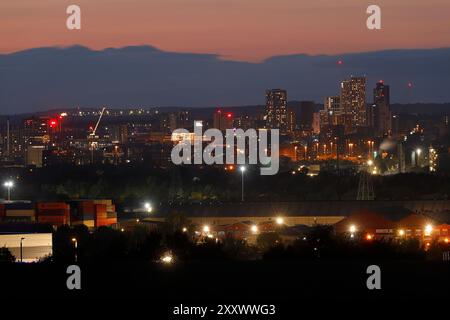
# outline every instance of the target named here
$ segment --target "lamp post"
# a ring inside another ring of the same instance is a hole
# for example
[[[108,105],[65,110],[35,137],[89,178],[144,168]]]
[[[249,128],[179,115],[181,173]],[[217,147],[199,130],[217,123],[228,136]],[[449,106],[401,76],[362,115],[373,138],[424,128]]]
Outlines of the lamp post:
[[[26,239],[22,237],[20,240],[20,260],[22,264],[23,261],[23,240],[24,240]]]
[[[72,238],[72,242],[74,243],[75,253],[75,262],[77,262],[77,257],[78,259],[77,254],[77,249],[78,245],[77,240],[76,238]]]
[[[11,201],[11,190],[14,186],[14,185],[13,181],[9,180],[4,183],[4,187],[7,188],[8,195],[8,199],[6,200]]]
[[[244,172],[246,171],[246,167],[245,166],[241,166],[240,168],[241,174],[241,201],[244,202]]]

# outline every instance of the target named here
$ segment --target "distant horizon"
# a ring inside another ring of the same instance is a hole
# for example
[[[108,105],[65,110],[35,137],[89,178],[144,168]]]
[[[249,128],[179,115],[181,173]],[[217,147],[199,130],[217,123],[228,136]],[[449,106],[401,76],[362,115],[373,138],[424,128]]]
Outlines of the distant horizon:
[[[231,59],[224,57],[217,53],[182,51],[172,51],[161,48],[151,44],[131,44],[119,46],[115,46],[96,48],[81,44],[77,43],[69,45],[54,45],[26,48],[17,51],[5,52],[0,52],[0,56],[11,55],[29,52],[42,49],[53,49],[66,50],[76,48],[82,48],[94,52],[102,52],[110,50],[121,50],[129,48],[147,48],[156,50],[160,52],[176,54],[188,54],[209,56],[216,57],[223,61],[237,62],[253,64],[260,64],[265,62],[268,60],[279,57],[301,56],[316,57],[337,57],[341,55],[353,55],[386,52],[411,51],[422,51],[443,50],[450,49],[450,44],[445,46],[431,47],[424,48],[420,47],[404,48],[396,47],[377,50],[376,49],[359,51],[338,52],[334,54],[326,53],[316,53],[316,54],[301,52],[295,52],[287,54],[278,54],[270,56],[258,61],[250,61],[235,59]]]
[[[144,110],[165,109],[190,110],[191,109],[197,110],[206,109],[226,109],[243,108],[241,109],[250,108],[265,107],[265,104],[254,104],[252,105],[245,105],[215,106],[194,107],[180,106],[147,106],[113,107],[98,105],[100,106],[67,107],[51,108],[44,110],[33,111],[13,114],[5,114],[0,112],[0,117],[19,117],[32,114],[43,114],[66,111],[82,110],[101,111],[102,106],[109,110],[133,110],[140,109]],[[450,107],[450,101],[441,103],[433,102],[422,102],[400,103],[391,103],[391,107],[401,107],[408,106],[423,107],[427,106],[442,107]],[[311,101],[309,100],[288,100],[287,104],[298,103],[305,101]],[[430,112],[421,112],[421,113],[430,115],[435,114],[440,114],[442,113]],[[323,103],[312,101],[317,106],[323,105]],[[410,114],[415,114],[419,112],[412,110]],[[437,110],[428,110],[432,112]]]

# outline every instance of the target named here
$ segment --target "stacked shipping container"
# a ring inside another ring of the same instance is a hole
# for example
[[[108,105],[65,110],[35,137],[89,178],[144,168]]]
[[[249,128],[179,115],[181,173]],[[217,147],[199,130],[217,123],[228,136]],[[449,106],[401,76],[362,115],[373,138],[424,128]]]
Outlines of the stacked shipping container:
[[[49,224],[56,226],[58,226],[70,224],[70,207],[68,204],[61,202],[53,202],[49,203],[37,203],[37,211],[36,215],[38,223]]]
[[[6,202],[1,205],[0,210],[0,217],[1,221],[8,222],[35,222],[35,208],[33,203],[25,201],[15,201],[13,202]]]
[[[79,225],[83,224],[90,228],[105,226],[109,226],[117,224],[117,215],[115,211],[115,207],[111,200],[80,200],[78,201],[72,201],[68,203],[62,202],[41,202],[34,204],[30,202],[18,201],[0,203],[0,222],[35,222],[43,224],[49,224],[54,226],[69,225]]]

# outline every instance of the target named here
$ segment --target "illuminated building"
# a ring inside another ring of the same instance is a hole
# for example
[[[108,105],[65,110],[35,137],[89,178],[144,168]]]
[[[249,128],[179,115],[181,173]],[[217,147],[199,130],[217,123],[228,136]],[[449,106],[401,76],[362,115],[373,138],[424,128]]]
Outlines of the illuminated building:
[[[341,107],[341,101],[340,96],[331,96],[325,98],[324,103],[324,109],[322,114],[321,119],[325,124],[321,127],[325,126],[329,126],[344,125],[344,113]]]
[[[287,132],[291,134],[295,131],[297,123],[296,122],[296,114],[294,109],[292,108],[288,108],[287,117]]]
[[[344,124],[346,133],[350,133],[355,132],[358,126],[366,126],[366,77],[353,77],[353,76],[349,79],[343,80],[341,83],[341,93],[340,97],[341,107],[344,113]]]
[[[385,85],[383,81],[381,81],[376,84],[376,87],[373,92],[374,96],[373,113],[373,125],[376,135],[381,136],[391,133],[392,126],[390,104],[390,93],[389,86]]]
[[[29,145],[31,146],[27,146],[26,155],[26,165],[29,166],[34,166],[40,169],[43,165],[43,155],[45,148],[45,146],[39,145]]]
[[[266,111],[265,116],[266,124],[266,128],[271,129],[279,129],[281,133],[286,133],[287,129],[287,91],[280,89],[271,89],[266,91]]]

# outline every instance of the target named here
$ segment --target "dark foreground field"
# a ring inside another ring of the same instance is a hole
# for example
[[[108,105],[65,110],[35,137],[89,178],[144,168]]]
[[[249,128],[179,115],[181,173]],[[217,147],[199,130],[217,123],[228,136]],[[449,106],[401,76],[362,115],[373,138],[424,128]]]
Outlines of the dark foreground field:
[[[124,299],[145,300],[157,307],[180,303],[202,304],[233,303],[290,303],[319,300],[374,300],[442,299],[450,298],[450,263],[406,261],[402,262],[349,261],[343,262],[307,262],[295,261],[273,262],[261,261],[243,262],[204,261],[184,263],[179,262],[169,266],[151,263],[135,262],[111,262],[103,264],[81,266],[82,276],[82,290],[69,291],[66,287],[66,266],[48,263],[24,265],[17,264],[0,266],[1,299],[40,299]],[[382,290],[368,290],[366,286],[366,267],[372,264],[380,265]]]

